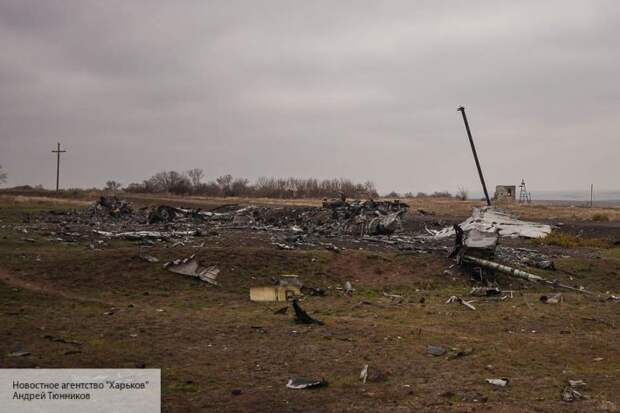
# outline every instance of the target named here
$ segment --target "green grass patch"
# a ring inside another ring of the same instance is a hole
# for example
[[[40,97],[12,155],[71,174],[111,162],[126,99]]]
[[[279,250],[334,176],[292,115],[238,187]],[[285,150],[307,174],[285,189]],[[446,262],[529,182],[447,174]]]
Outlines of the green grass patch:
[[[584,238],[571,234],[561,232],[553,231],[547,237],[533,240],[534,244],[539,245],[546,245],[557,246],[565,248],[576,248],[580,247],[601,248],[610,248],[610,242],[606,240],[594,238]]]
[[[620,259],[620,248],[613,248],[607,252],[607,256],[611,258]]]

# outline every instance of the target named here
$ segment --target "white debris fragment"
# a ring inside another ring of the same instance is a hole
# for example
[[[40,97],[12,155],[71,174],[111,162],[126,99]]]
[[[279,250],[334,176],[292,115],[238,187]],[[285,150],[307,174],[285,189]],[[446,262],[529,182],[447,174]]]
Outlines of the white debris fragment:
[[[303,389],[314,388],[319,387],[323,387],[327,385],[327,382],[323,379],[318,380],[318,379],[293,378],[290,378],[287,383],[286,387],[290,389],[296,389],[294,390]]]
[[[461,229],[466,232],[473,229],[483,232],[493,232],[498,231],[501,237],[518,238],[516,237],[535,238],[545,238],[551,231],[551,226],[544,224],[519,220],[503,211],[492,206],[490,207],[474,208],[472,216],[460,224]],[[454,227],[447,227],[438,231],[427,229],[435,238],[445,238],[455,235]]]
[[[110,238],[124,238],[130,240],[139,240],[149,238],[166,238],[175,237],[194,236],[199,234],[199,231],[171,231],[167,232],[155,231],[134,231],[114,233],[109,231],[93,230],[93,233]]]
[[[178,274],[190,276],[198,278],[201,280],[216,286],[219,285],[217,278],[220,271],[216,266],[211,266],[207,267],[200,265],[197,259],[193,255],[187,258],[175,260],[164,264],[164,267],[170,271]]]
[[[503,387],[507,386],[510,380],[507,378],[494,378],[492,379],[486,379],[487,383],[491,384],[496,386]]]
[[[475,311],[477,309],[470,303],[475,302],[472,300],[468,301],[464,300],[460,297],[456,296],[450,296],[446,302],[446,304],[454,303],[458,303],[463,305],[468,308]]]
[[[369,365],[367,364],[365,364],[360,374],[360,378],[363,382],[365,385],[368,377],[368,369]]]

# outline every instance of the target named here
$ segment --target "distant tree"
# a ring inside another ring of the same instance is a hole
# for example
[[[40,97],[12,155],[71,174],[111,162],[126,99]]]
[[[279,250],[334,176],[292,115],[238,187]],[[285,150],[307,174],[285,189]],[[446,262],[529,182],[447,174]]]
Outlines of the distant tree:
[[[436,191],[430,195],[430,197],[437,198],[450,198],[453,196],[447,191]]]
[[[426,193],[422,192],[418,192],[416,195],[417,198],[424,198],[429,196]]]
[[[191,183],[194,189],[196,189],[200,186],[201,182],[201,180],[204,176],[204,172],[202,169],[198,168],[194,168],[187,171],[187,175],[188,175],[191,181]]]
[[[239,196],[248,195],[252,192],[252,188],[249,185],[249,181],[244,178],[236,178],[230,185],[230,189],[227,195],[232,196]]]
[[[391,198],[399,198],[400,196],[400,194],[395,191],[392,191],[386,195],[386,197]]]
[[[407,192],[402,196],[405,198],[413,198],[414,196],[415,195],[411,192]]]
[[[0,165],[0,183],[5,183],[7,180],[7,173],[3,171],[2,165]]]
[[[376,189],[375,184],[371,181],[366,181],[363,185],[364,191],[366,196],[373,198],[378,197],[378,193]]]
[[[156,174],[149,179],[150,183],[155,189],[156,192],[187,193],[190,192],[191,184],[188,178],[184,175],[176,171],[163,171]]]
[[[114,192],[116,192],[121,189],[122,185],[122,184],[118,182],[113,180],[108,180],[105,185],[104,190]]]
[[[230,196],[230,192],[232,191],[232,184],[234,179],[232,175],[231,174],[227,174],[216,178],[216,182],[220,189],[223,194],[227,196]]]
[[[221,196],[222,192],[220,188],[217,184],[217,183],[213,181],[210,181],[206,183],[201,183],[197,191],[198,193],[203,194],[209,196]]]
[[[455,194],[455,198],[464,201],[468,199],[468,192],[465,188],[461,187],[459,187],[457,193]]]
[[[222,188],[224,188],[230,186],[233,180],[233,176],[231,174],[228,174],[221,176],[216,179],[216,183]]]

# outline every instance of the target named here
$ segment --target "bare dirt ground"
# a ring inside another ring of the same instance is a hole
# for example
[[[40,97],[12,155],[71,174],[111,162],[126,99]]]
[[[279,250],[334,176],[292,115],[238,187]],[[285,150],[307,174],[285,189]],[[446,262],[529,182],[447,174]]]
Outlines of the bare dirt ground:
[[[445,302],[452,294],[466,297],[473,284],[443,253],[405,254],[386,247],[361,248],[347,242],[339,253],[321,248],[277,249],[266,232],[236,229],[207,231],[200,237],[204,247],[157,244],[141,251],[135,242],[116,240],[97,250],[78,242],[54,242],[36,231],[23,232],[19,226],[45,211],[81,208],[89,204],[89,199],[77,200],[0,196],[0,367],[162,368],[163,411],[289,412],[474,412],[599,412],[620,410],[619,303],[563,291],[564,301],[556,305],[540,303],[540,295],[556,292],[540,285],[527,284],[500,277],[502,288],[515,292],[506,299],[473,298],[476,310]],[[554,257],[557,271],[531,271],[597,292],[620,293],[620,221],[620,209],[512,205],[505,208],[527,219],[559,224],[552,242],[540,243],[529,240],[507,241],[506,245],[541,250]],[[285,315],[273,314],[283,303],[260,304],[249,301],[249,287],[270,285],[272,276],[298,273],[306,284],[327,289],[325,297],[305,297],[300,304],[313,316],[323,321],[324,325],[295,325],[291,309]],[[412,205],[403,225],[407,233],[462,221],[479,202],[422,199],[406,201]],[[253,203],[277,206],[319,206],[320,200],[298,201],[154,197],[139,196],[130,200],[139,205],[163,203],[208,208],[229,203]],[[196,253],[205,262],[220,267],[220,288],[164,270],[162,262]],[[329,386],[312,390],[292,390],[285,387],[288,377],[326,378]],[[561,401],[561,393],[571,379],[588,383],[578,390],[587,397],[571,403]],[[427,351],[429,344],[468,350],[462,355],[431,356]],[[363,385],[358,375],[364,365],[382,374]],[[486,383],[487,378],[510,378],[506,388]],[[356,290],[350,297],[338,290],[348,280]],[[151,264],[137,257],[142,251],[161,260]],[[16,349],[31,353],[26,357],[9,357]],[[384,293],[404,296],[402,303],[386,297]],[[434,215],[421,215],[419,208]]]

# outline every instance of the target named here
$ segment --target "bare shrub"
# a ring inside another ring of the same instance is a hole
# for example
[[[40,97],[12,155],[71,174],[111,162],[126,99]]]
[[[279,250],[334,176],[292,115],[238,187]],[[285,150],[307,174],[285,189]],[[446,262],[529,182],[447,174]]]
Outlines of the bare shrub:
[[[121,189],[122,185],[122,184],[118,182],[113,180],[110,180],[106,182],[104,189],[106,191],[116,192]]]
[[[468,199],[468,192],[465,188],[461,187],[459,187],[457,192],[454,197],[459,200],[460,200],[464,201]]]
[[[592,221],[601,222],[609,222],[610,220],[608,215],[601,213],[597,213],[592,216]]]
[[[430,195],[430,197],[435,198],[450,198],[453,196],[447,191],[436,191]]]

